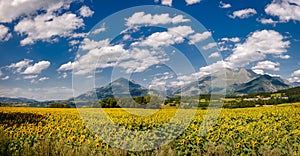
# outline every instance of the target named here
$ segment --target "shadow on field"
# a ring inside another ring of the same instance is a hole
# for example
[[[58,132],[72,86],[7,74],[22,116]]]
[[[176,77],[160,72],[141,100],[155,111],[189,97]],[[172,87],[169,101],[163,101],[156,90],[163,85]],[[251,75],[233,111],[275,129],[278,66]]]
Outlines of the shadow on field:
[[[22,124],[36,124],[36,125],[41,121],[47,117],[44,116],[39,114],[29,113],[19,113],[21,112],[6,113],[0,112],[0,124],[7,124],[9,126],[17,125],[18,126]]]

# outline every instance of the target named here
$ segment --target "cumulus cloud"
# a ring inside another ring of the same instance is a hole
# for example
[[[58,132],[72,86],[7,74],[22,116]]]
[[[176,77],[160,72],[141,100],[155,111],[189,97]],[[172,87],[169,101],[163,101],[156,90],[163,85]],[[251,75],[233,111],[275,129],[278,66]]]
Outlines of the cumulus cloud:
[[[79,12],[82,17],[89,17],[93,16],[94,12],[95,11],[93,11],[87,6],[82,6],[79,11]]]
[[[260,31],[256,31],[250,34],[244,43],[238,43],[233,50],[232,54],[227,57],[224,61],[218,61],[215,63],[202,67],[196,72],[192,74],[179,76],[178,79],[175,83],[180,84],[184,84],[187,82],[193,82],[194,78],[199,78],[221,70],[225,68],[236,69],[234,68],[244,67],[250,64],[259,61],[263,62],[259,62],[252,68],[255,73],[261,74],[265,74],[264,70],[269,70],[278,71],[279,69],[280,63],[276,62],[267,61],[263,61],[268,55],[278,57],[282,55],[286,52],[288,47],[289,47],[290,43],[289,41],[284,41],[285,37],[279,33],[273,30],[262,30]],[[212,58],[219,55],[216,51],[208,57]],[[299,72],[296,72],[292,75],[294,76],[299,74],[300,79],[300,69]],[[227,38],[223,40],[231,40]],[[238,40],[234,39],[236,41]]]
[[[269,24],[274,25],[278,23],[279,22],[272,20],[274,19],[268,18],[270,19],[260,18],[262,19],[257,19],[257,21],[263,24]]]
[[[256,31],[250,34],[251,35],[247,38],[245,42],[241,44],[237,44],[235,48],[234,47],[233,52],[227,59],[226,57],[226,61],[230,62],[236,67],[243,67],[250,64],[252,62],[259,61],[265,59],[267,54],[278,56],[283,54],[288,51],[287,50],[288,46],[289,48],[290,42],[288,41],[284,41],[284,36],[283,36],[279,33],[273,30],[263,30],[259,31]]]
[[[28,79],[34,79],[38,77],[38,75],[29,75],[22,77],[27,80]]]
[[[200,76],[206,75],[222,70],[226,68],[232,68],[232,67],[231,63],[224,61],[217,61],[217,62],[204,67],[201,67],[199,73],[196,74]]]
[[[168,24],[177,24],[186,22],[190,22],[190,20],[189,19],[185,19],[183,15],[179,15],[172,17],[169,16],[171,15],[167,13],[161,14],[157,14],[153,15],[151,14],[147,14],[144,12],[139,12],[135,13],[130,17],[126,19],[126,26],[143,25],[151,25]]]
[[[278,1],[276,0],[272,0],[274,1],[270,4],[266,6],[265,11],[267,14],[278,17],[279,18],[281,22],[287,22],[292,20],[299,21],[300,21],[300,13],[299,15],[300,9],[300,1],[298,0],[282,0]]]
[[[217,58],[221,56],[219,52],[215,52],[210,55],[209,56],[208,58]]]
[[[44,70],[48,69],[51,64],[49,61],[41,61],[37,63],[35,63],[35,64],[28,67],[27,67],[23,73],[24,74],[39,74]]]
[[[258,13],[255,11],[257,10],[250,8],[246,9],[240,10],[237,11],[234,11],[232,15],[229,15],[230,18],[238,18],[236,17],[243,19],[248,18]]]
[[[280,67],[280,63],[278,62],[267,61],[269,60],[266,61],[258,62],[256,66],[252,67],[253,70],[267,70],[278,71],[280,70],[279,65]]]
[[[12,63],[11,65],[7,66],[7,68],[12,69],[14,73],[21,73],[23,69],[29,66],[32,61],[33,63],[33,60],[25,59],[21,61],[16,63]]]
[[[201,2],[201,0],[185,0],[185,1],[187,5],[191,5],[196,4]]]
[[[210,43],[202,47],[202,49],[207,50],[211,49],[218,46],[217,45],[216,43]]]
[[[228,41],[236,43],[240,42],[240,38],[236,37],[232,37],[234,38],[223,38],[220,40],[224,41]]]
[[[202,33],[197,33],[193,35],[189,36],[189,41],[190,39],[189,44],[195,44],[195,43],[203,41],[207,39],[212,36],[212,33],[207,31]]]
[[[193,73],[188,75],[182,75],[178,76],[177,81],[175,81],[172,83],[173,85],[177,84],[181,85],[190,83],[195,81],[199,78],[203,77],[218,71],[222,70],[226,68],[232,68],[231,64],[229,62],[223,61],[217,61],[217,62],[204,67],[201,67],[198,72]]]
[[[47,77],[43,77],[41,78],[37,81],[42,82],[50,79]]]
[[[224,9],[231,8],[231,4],[223,3],[225,2],[220,1],[220,3],[219,7]]]
[[[5,27],[5,26],[0,24],[0,42],[3,41],[8,41],[12,36],[11,32],[10,34],[9,32],[9,28]]]
[[[152,79],[150,83],[149,88],[152,89],[163,91],[166,90],[166,86],[168,86],[170,82],[171,81],[166,81],[174,78],[174,73],[172,72],[166,72],[164,73],[159,73],[155,75]]]
[[[1,0],[0,5],[0,22],[7,23],[9,23],[17,19],[22,16],[27,16],[35,15],[37,11],[53,12],[56,11],[69,8],[69,5],[74,1],[72,0],[49,0],[45,1],[37,0],[15,0],[9,1],[5,0]]]
[[[300,80],[300,69],[299,69],[295,71],[291,74],[291,76],[288,80],[293,83],[296,82],[298,82],[299,84]]]
[[[100,41],[90,40],[89,38],[85,38],[82,42],[82,46],[81,44],[80,49],[85,50],[91,50],[103,47],[108,46],[110,41],[109,39],[101,40]]]
[[[41,40],[42,41],[52,41],[53,38],[58,37],[67,37],[72,36],[72,34],[75,30],[84,26],[83,20],[72,13],[63,13],[65,14],[59,16],[52,14],[47,14],[39,15],[32,19],[28,18],[26,18],[20,21],[15,27],[15,31],[23,35],[26,35],[26,38],[21,41],[21,45],[28,45],[33,44],[37,41]]]
[[[191,5],[196,4],[201,2],[201,0],[185,0],[185,1],[187,5]],[[164,5],[168,6],[172,6],[172,4],[173,0],[161,0],[161,4]],[[155,2],[159,2],[159,0],[154,0]]]
[[[175,33],[184,37],[185,37],[195,32],[194,31],[190,26],[176,26],[178,27],[173,27],[168,29],[169,32],[171,33]]]
[[[300,77],[300,70],[297,70],[293,72],[292,75],[293,76],[295,76]]]
[[[158,64],[168,60],[164,57],[164,53],[163,51],[147,49],[134,48],[128,49],[124,49],[123,45],[115,45],[113,46],[108,46],[91,50],[87,53],[78,58],[75,62],[69,62],[60,66],[61,67],[57,70],[61,72],[73,70],[75,75],[84,75],[88,74],[92,72],[96,69],[102,69],[110,67],[119,67],[123,69],[125,73],[130,73],[141,72],[147,69],[153,65]],[[74,71],[73,69],[74,66]]]
[[[30,83],[35,84],[39,83],[40,82],[46,81],[47,80],[51,78],[45,77],[38,78],[38,75],[28,75],[23,77],[25,78],[23,79],[27,80],[31,80]]]
[[[0,79],[4,80],[2,81],[7,80],[11,77],[7,76],[6,76]]]
[[[161,0],[161,4],[163,5],[172,6],[172,0]]]
[[[94,35],[98,34],[102,32],[106,31],[106,29],[105,25],[102,25],[102,26],[92,31],[91,34]]]
[[[292,56],[289,55],[278,55],[273,57],[275,57],[275,58],[288,59]]]
[[[72,62],[68,62],[68,63],[61,65],[59,69],[57,70],[60,71],[64,71],[73,70],[73,63]]]
[[[64,72],[61,77],[62,78],[67,78],[68,76],[69,75],[65,72]]]
[[[166,47],[171,45],[180,43],[184,42],[186,36],[187,37],[189,35],[194,33],[194,30],[189,26],[176,26],[178,27],[173,27],[168,29],[168,31],[164,32],[158,32],[154,33],[149,36],[144,40],[140,42],[135,42],[131,45],[136,46],[149,46],[154,48],[158,48],[164,46]]]

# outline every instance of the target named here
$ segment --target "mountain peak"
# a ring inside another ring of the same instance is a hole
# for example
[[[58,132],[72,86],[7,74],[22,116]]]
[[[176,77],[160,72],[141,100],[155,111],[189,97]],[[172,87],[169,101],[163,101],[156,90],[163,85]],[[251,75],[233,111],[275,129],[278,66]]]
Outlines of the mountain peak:
[[[123,77],[122,77],[115,80],[107,85],[103,86],[99,88],[96,88],[96,93],[97,97],[99,100],[107,98],[118,97],[123,97],[146,96],[148,93],[148,89],[145,88],[137,83],[133,81],[131,81]],[[94,96],[94,94],[90,94],[90,92],[86,93],[79,96],[76,98],[79,99],[82,101],[87,101],[90,99],[95,99],[91,96]]]
[[[271,75],[261,75],[249,82],[244,84],[242,84],[237,87],[238,88],[236,92],[241,93],[247,94],[255,92],[276,92],[276,91],[289,88],[289,85],[285,84],[284,82],[281,78],[269,76]]]
[[[117,79],[112,82],[122,82],[131,81],[123,77],[121,77]]]

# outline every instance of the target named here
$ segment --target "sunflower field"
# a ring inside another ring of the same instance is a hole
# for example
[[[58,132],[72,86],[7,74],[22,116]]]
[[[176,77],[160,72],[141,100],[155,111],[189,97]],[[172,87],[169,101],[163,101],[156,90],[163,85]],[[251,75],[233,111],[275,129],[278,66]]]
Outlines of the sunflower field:
[[[207,131],[203,134],[203,119],[208,110],[196,110],[189,122],[185,123],[184,117],[189,118],[192,110],[188,109],[181,110],[180,120],[172,119],[178,111],[177,109],[162,109],[157,111],[144,109],[130,109],[126,110],[121,108],[113,109],[98,109],[87,108],[71,109],[63,108],[59,109],[49,108],[24,108],[0,107],[0,155],[300,155],[300,104],[294,104],[292,105],[281,105],[269,107],[265,107],[238,109],[223,109],[211,126],[207,126]],[[159,143],[169,140],[164,144]],[[104,116],[107,120],[103,120]],[[114,122],[114,126],[110,125]],[[155,130],[161,130],[153,132]]]

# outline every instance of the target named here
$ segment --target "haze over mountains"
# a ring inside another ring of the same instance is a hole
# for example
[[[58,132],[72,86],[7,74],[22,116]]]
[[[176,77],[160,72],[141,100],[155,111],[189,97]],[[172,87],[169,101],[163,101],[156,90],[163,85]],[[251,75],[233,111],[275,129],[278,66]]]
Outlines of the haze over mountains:
[[[149,89],[133,81],[124,78],[120,78],[104,86],[95,89],[96,92],[92,91],[87,92],[75,98],[77,102],[78,101],[83,101],[87,102],[96,97],[100,100],[107,98],[114,97],[121,98],[119,97],[140,96],[145,96],[148,94],[163,94],[166,96],[181,95],[188,96],[192,96],[200,94],[205,94],[218,93],[226,88],[226,94],[237,95],[254,93],[259,92],[275,92],[284,89],[290,88],[294,85],[286,83],[286,81],[278,77],[274,77],[267,75],[259,75],[248,69],[242,68],[238,70],[226,69],[225,70],[226,77],[224,77],[224,71],[218,72],[212,74],[201,78],[197,81],[191,83],[184,86],[176,87],[168,87],[168,89],[164,91]],[[18,102],[31,103],[35,103],[38,101],[22,98],[0,98],[0,101],[5,102]],[[72,98],[68,100],[61,100],[70,104],[74,99]],[[212,83],[214,86],[212,89]],[[49,101],[45,103],[52,102]]]
[[[226,88],[226,94],[248,94],[258,92],[275,92],[279,90],[286,89],[291,87],[292,85],[286,84],[284,80],[278,77],[274,77],[267,75],[259,75],[250,70],[242,68],[238,70],[225,69],[226,77],[224,77],[224,72],[217,72],[205,77],[200,78],[199,81],[193,82],[187,85],[178,87],[170,87],[165,91],[153,90],[149,90],[141,85],[133,81],[124,78],[120,78],[112,82],[105,86],[95,89],[98,99],[103,99],[111,97],[118,97],[139,96],[144,96],[148,94],[157,94],[164,93],[168,96],[178,95],[191,96],[201,94],[205,94],[218,93]],[[86,101],[91,98],[93,92],[88,92],[77,97],[76,96],[76,100],[82,101]],[[212,84],[215,86],[212,88]]]

